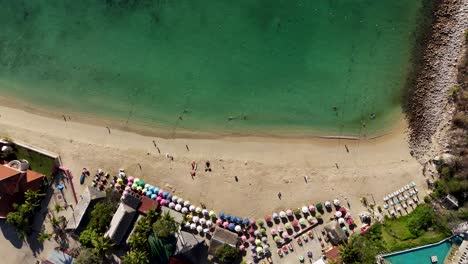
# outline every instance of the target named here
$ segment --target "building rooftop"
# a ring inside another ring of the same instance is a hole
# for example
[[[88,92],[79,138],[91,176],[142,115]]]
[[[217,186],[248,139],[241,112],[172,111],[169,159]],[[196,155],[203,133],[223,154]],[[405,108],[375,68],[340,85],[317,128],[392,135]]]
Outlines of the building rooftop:
[[[106,197],[106,193],[100,191],[93,187],[89,186],[83,191],[80,197],[81,198],[76,206],[72,216],[68,221],[66,229],[71,230],[75,230],[79,227],[91,204]]]
[[[238,241],[238,235],[225,229],[216,227],[212,237],[208,252],[209,254],[214,256],[215,254],[216,249],[224,244],[227,244],[235,248]]]
[[[139,212],[146,215],[146,213],[150,210],[154,208],[158,208],[159,204],[158,202],[149,198],[145,196],[142,196],[141,199],[141,203],[138,209]]]
[[[106,234],[112,241],[118,245],[129,232],[129,228],[134,221],[137,213],[136,209],[131,207],[127,205],[122,202],[119,206],[112,219],[109,229]]]
[[[1,165],[3,166],[0,166],[0,181],[2,181],[9,178],[17,175],[21,173],[20,171],[9,167],[5,165]]]

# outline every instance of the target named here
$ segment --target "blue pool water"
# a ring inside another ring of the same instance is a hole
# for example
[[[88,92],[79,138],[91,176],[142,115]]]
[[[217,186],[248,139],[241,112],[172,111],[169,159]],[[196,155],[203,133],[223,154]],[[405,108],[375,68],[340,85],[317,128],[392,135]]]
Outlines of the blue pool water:
[[[443,263],[447,255],[451,248],[453,243],[457,243],[458,237],[453,238],[445,240],[445,241],[439,244],[419,249],[409,251],[396,254],[383,258],[392,264],[431,264],[431,256],[437,256],[439,264]]]

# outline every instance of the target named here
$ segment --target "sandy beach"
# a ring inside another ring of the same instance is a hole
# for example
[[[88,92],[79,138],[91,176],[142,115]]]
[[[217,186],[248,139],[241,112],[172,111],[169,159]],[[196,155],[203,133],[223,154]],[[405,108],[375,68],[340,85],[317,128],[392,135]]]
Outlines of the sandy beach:
[[[250,137],[196,138],[177,138],[173,139],[153,137],[120,130],[110,127],[111,134],[106,127],[76,122],[48,116],[38,115],[18,109],[0,106],[0,135],[23,141],[60,154],[64,165],[70,168],[75,176],[80,174],[81,168],[86,167],[93,171],[102,168],[116,174],[120,167],[125,168],[128,173],[175,194],[196,204],[201,202],[210,208],[245,217],[259,217],[281,209],[296,208],[303,205],[327,200],[348,198],[353,213],[358,213],[364,209],[358,200],[365,195],[372,204],[372,195],[377,203],[381,205],[383,196],[414,180],[424,195],[423,187],[425,179],[421,172],[421,165],[411,156],[406,132],[408,127],[403,119],[391,133],[375,139],[357,140],[313,138],[307,139],[289,139]],[[192,160],[198,163],[197,175],[192,179],[190,173]],[[207,159],[211,162],[212,172],[204,172],[204,163]],[[75,180],[79,193],[81,189],[76,176]],[[174,157],[173,162],[166,157],[166,153]],[[277,197],[280,191],[282,195],[281,200]]]

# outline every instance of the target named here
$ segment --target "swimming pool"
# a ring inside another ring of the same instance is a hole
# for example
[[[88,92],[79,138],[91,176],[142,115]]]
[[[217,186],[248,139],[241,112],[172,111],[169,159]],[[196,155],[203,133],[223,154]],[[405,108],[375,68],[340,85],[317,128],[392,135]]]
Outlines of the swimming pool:
[[[445,259],[453,244],[453,243],[460,244],[460,237],[453,237],[444,240],[435,244],[430,245],[397,253],[391,254],[387,256],[384,256],[384,258],[388,263],[395,264],[431,264],[431,256],[437,256],[438,262],[436,263],[443,263]]]

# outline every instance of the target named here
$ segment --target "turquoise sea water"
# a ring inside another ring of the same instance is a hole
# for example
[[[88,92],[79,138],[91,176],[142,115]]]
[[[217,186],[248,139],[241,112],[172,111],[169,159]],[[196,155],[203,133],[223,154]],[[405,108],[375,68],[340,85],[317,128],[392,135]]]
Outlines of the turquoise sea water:
[[[226,133],[279,134],[297,132],[304,134],[369,135],[385,132],[399,119],[401,95],[408,69],[423,0],[394,1],[390,0],[239,0],[235,1],[223,0],[68,0],[56,1],[0,0],[0,93],[37,105],[57,109],[64,113],[76,112],[138,123],[171,130],[185,130]]]
[[[437,245],[403,253],[384,258],[392,264],[432,264],[431,260],[431,256],[437,256],[438,260],[437,264],[438,263],[444,263],[444,259],[445,259],[452,246],[452,242],[449,240]]]

